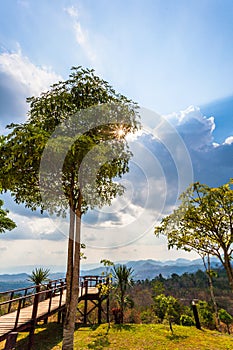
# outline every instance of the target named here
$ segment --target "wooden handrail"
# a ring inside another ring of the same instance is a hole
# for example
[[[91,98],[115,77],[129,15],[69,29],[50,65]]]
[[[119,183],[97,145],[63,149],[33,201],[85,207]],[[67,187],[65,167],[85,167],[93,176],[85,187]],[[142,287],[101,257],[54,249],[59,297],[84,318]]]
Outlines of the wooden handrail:
[[[7,300],[0,302],[0,308],[3,306],[2,310],[4,314],[3,320],[11,318],[12,328],[10,329],[14,332],[30,328],[30,337],[33,337],[34,329],[37,321],[42,319],[46,321],[50,315],[56,312],[61,315],[62,311],[65,307],[65,294],[63,293],[67,286],[65,278],[50,281],[46,284],[21,288],[0,293],[0,295],[9,294],[10,300]],[[95,276],[91,275],[89,276],[80,276],[79,283],[80,290],[79,299],[85,301],[85,306],[84,318],[87,322],[87,316],[90,312],[87,312],[87,300],[97,300],[101,303],[100,299],[101,285],[110,283],[107,276]],[[98,310],[98,319],[101,323],[101,307]],[[8,332],[0,336],[1,340],[6,339]],[[14,294],[21,292],[22,294],[14,299]],[[28,307],[30,307],[22,313],[21,310]],[[11,316],[4,316],[11,313]],[[40,302],[42,303],[40,309]],[[55,296],[54,302],[52,301]]]
[[[55,289],[59,289],[61,288],[66,289],[63,287],[66,287],[66,284],[62,284],[64,285],[53,287],[50,288],[52,289],[45,289],[45,290],[23,296],[10,300],[4,301],[5,302],[0,302],[0,306],[5,305],[9,303],[15,302],[25,299],[27,299],[36,295],[46,294],[47,293],[51,291],[51,292],[55,290]]]
[[[11,310],[11,306],[13,302],[17,302],[21,304],[20,309],[24,307],[27,299],[35,297],[43,294],[47,294],[47,299],[52,298],[53,294],[56,290],[62,294],[62,292],[66,287],[66,278],[61,279],[51,280],[47,284],[39,285],[34,285],[29,287],[12,290],[5,291],[0,293],[2,295],[11,294],[11,298],[0,303],[0,307],[8,304],[8,314]],[[80,276],[81,297],[82,296],[87,293],[89,287],[95,287],[102,283],[103,283],[104,279],[108,284],[106,276],[97,276],[89,275],[87,276]],[[24,291],[24,295],[16,298],[14,298],[14,294],[21,291]],[[27,294],[29,289],[35,290],[35,289],[39,292]],[[40,290],[41,286],[48,287],[44,290]]]
[[[34,289],[39,286],[41,285],[33,285],[26,287],[17,289],[9,290],[2,292],[0,292],[0,296],[2,295],[9,294],[13,292],[15,293],[16,292],[24,291],[30,289]],[[59,279],[52,280],[47,282],[49,283],[45,283],[42,285],[46,285],[45,286],[50,283],[53,283],[63,281],[66,279],[64,278],[61,278]]]

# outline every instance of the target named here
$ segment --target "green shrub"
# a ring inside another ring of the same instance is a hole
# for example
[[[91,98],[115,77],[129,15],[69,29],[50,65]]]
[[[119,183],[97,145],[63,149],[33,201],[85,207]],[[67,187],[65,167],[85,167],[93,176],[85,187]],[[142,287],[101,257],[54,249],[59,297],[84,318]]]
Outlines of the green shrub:
[[[155,315],[154,311],[150,308],[147,309],[141,312],[140,317],[141,315],[141,320],[143,324],[147,324],[158,323],[158,317],[156,316]]]
[[[194,324],[194,322],[191,316],[182,314],[180,318],[180,324],[183,326],[193,326]]]
[[[222,322],[226,324],[229,335],[230,333],[230,329],[229,327],[232,322],[233,324],[233,317],[224,309],[220,309],[219,312],[219,318]]]
[[[199,301],[197,305],[198,312],[201,325],[202,325],[210,329],[214,329],[215,328],[215,324],[213,311],[211,306],[205,301]]]

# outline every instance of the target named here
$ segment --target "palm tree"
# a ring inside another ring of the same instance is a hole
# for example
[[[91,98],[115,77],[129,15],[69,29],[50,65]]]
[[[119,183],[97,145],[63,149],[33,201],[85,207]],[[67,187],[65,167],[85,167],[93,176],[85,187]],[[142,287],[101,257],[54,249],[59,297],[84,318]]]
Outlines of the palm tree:
[[[133,281],[132,277],[133,271],[131,267],[129,268],[128,269],[126,265],[119,265],[113,267],[113,276],[116,287],[116,294],[117,298],[120,308],[120,317],[119,322],[122,323],[124,322],[124,311],[126,306],[130,304],[132,304],[132,302],[127,294],[128,288],[133,285]]]

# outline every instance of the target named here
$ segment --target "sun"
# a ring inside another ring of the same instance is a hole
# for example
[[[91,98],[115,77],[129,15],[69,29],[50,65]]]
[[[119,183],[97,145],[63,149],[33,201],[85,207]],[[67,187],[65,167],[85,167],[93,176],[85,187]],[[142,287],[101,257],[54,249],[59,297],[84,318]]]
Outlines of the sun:
[[[125,135],[125,131],[123,127],[119,127],[119,128],[115,130],[115,134],[117,138],[123,138]]]

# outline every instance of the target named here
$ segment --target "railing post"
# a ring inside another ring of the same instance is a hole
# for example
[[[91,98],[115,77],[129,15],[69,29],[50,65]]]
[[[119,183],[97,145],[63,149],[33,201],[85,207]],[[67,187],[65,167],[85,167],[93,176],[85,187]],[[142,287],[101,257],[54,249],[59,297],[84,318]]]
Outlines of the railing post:
[[[31,326],[29,336],[28,350],[31,350],[33,348],[34,338],[34,332],[37,319],[37,313],[38,309],[39,299],[40,286],[36,286],[36,291],[34,299],[32,314]]]
[[[101,324],[102,319],[101,321],[102,307],[102,299],[100,295],[98,297],[98,324]]]
[[[36,286],[36,291],[34,299],[33,307],[32,316],[32,320],[36,320],[37,313],[38,309],[39,298],[39,294],[38,294],[40,291],[40,286]]]
[[[14,296],[14,291],[12,291],[10,297],[10,301],[8,307],[8,313],[10,313],[11,308],[12,300]]]
[[[106,278],[107,292],[107,306],[106,304],[107,311],[106,309],[107,313],[107,322],[108,324],[110,320],[109,319],[109,306],[110,302],[109,297],[110,290],[109,289],[109,277]]]
[[[23,308],[25,305],[27,292],[27,287],[24,292],[24,295],[25,299],[23,299]]]
[[[63,281],[61,282],[60,291],[59,305],[59,309],[61,307],[62,299],[63,292],[64,286],[64,282]]]
[[[47,285],[47,290],[46,294],[45,299],[50,299],[49,304],[49,311],[47,312],[50,312],[51,304],[52,290],[51,291],[52,287],[52,284],[50,280],[49,283]],[[47,316],[44,320],[44,324],[47,324],[48,322],[48,318]]]
[[[17,313],[16,316],[14,329],[18,328],[17,327],[18,322],[21,308],[22,300],[23,299],[20,299],[18,305]]]
[[[62,298],[64,287],[64,281],[61,281],[60,291],[59,306],[58,316],[57,323],[60,323],[61,321],[62,314],[61,310]]]
[[[46,297],[46,299],[50,298],[51,290],[52,286],[51,281],[47,284],[47,289],[48,291]]]
[[[82,280],[81,283],[81,288],[80,297],[84,296],[83,295],[84,282]]]
[[[85,290],[84,299],[84,324],[87,324],[87,310],[88,302],[87,298],[88,288],[88,280],[84,280],[84,286]]]

